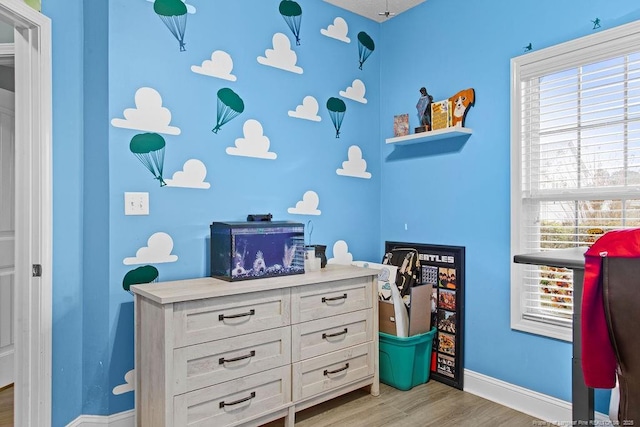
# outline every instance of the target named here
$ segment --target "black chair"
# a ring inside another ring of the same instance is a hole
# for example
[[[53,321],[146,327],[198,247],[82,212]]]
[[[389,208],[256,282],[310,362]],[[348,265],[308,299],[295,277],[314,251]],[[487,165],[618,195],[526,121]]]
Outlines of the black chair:
[[[620,392],[620,398],[618,420],[621,426],[628,425],[640,425],[640,258],[631,258],[609,257],[604,256],[602,265],[603,297],[610,339],[616,355],[618,366],[617,374]]]

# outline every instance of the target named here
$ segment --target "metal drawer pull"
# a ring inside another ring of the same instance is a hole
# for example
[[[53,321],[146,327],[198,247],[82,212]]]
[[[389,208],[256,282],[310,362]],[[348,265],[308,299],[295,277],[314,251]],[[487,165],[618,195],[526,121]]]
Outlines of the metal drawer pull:
[[[219,408],[223,408],[226,406],[230,406],[239,404],[255,398],[256,394],[255,392],[251,392],[251,395],[245,398],[240,399],[232,402],[227,403],[223,401],[219,403]]]
[[[226,362],[234,362],[249,358],[255,356],[255,352],[253,349],[249,354],[242,356],[229,359],[227,359],[223,358],[225,357],[219,358],[219,364],[221,365],[225,363]]]
[[[346,334],[348,331],[347,327],[346,329],[345,327],[344,330],[340,332],[330,334],[324,333],[322,334],[322,338],[324,339],[328,338],[335,337]]]
[[[223,321],[225,319],[237,318],[241,317],[250,316],[255,314],[255,310],[253,309],[252,308],[249,312],[231,315],[226,315],[226,316],[222,314],[219,315],[219,321]]]
[[[334,374],[345,370],[349,368],[349,363],[346,363],[344,367],[332,371],[326,370],[325,369],[323,375],[326,376],[330,374]]]
[[[327,298],[329,297],[324,297],[322,298],[322,302],[325,303],[329,301],[334,301],[342,299],[347,299],[347,295],[346,293],[341,296],[337,297],[333,297]]]

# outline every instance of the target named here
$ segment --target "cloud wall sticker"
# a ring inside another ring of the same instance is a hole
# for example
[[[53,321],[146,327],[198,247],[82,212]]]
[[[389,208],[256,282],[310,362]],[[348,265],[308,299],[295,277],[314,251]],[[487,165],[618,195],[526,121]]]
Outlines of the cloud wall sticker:
[[[124,377],[125,383],[114,387],[112,391],[114,395],[119,395],[128,392],[134,391],[134,384],[135,384],[134,380],[135,370],[131,370],[126,373]]]
[[[231,57],[226,51],[216,50],[211,55],[211,59],[203,61],[200,66],[194,65],[191,66],[191,71],[199,74],[231,81],[236,81],[237,77],[231,73],[233,69],[233,61]]]
[[[291,44],[289,39],[284,33],[275,33],[272,39],[273,49],[266,49],[264,57],[260,56],[256,58],[260,64],[277,68],[287,71],[299,74],[303,74],[303,69],[296,65],[297,59],[297,55],[291,48]]]
[[[174,262],[178,259],[178,255],[172,255],[171,252],[173,248],[173,240],[169,234],[162,232],[156,232],[147,240],[147,246],[137,250],[135,257],[128,257],[123,260],[124,265],[143,264],[150,264]]]
[[[369,101],[364,97],[366,90],[364,83],[360,79],[356,79],[352,81],[352,86],[345,89],[345,91],[339,91],[340,96],[365,104]]]
[[[337,169],[336,171],[337,175],[368,179],[370,179],[372,174],[366,171],[367,163],[362,157],[362,152],[359,146],[353,145],[348,148],[348,160],[342,163],[342,168]]]
[[[140,87],[135,94],[135,108],[126,108],[123,113],[124,119],[120,118],[115,118],[111,120],[111,124],[115,127],[145,131],[173,135],[178,135],[182,132],[179,127],[170,126],[172,116],[170,110],[162,105],[162,98],[158,91],[149,87]]]
[[[333,38],[346,43],[350,43],[351,39],[347,36],[348,32],[348,26],[345,20],[341,17],[336,17],[333,22],[333,24],[331,24],[325,29],[321,29],[320,31],[322,35]]]
[[[351,253],[349,253],[347,243],[343,240],[339,240],[334,243],[333,248],[333,257],[326,261],[330,264],[350,265],[353,261],[353,257]]]
[[[321,121],[321,117],[318,115],[319,107],[318,101],[312,96],[306,96],[303,100],[302,104],[296,107],[295,111],[288,111],[288,115],[295,118],[308,120],[317,122]]]
[[[190,159],[184,163],[182,171],[175,172],[172,179],[165,179],[165,182],[168,187],[180,187],[185,188],[206,189],[210,188],[210,183],[204,181],[206,177],[207,171],[206,167],[203,162],[197,159]]]
[[[277,158],[277,154],[274,152],[269,152],[270,142],[269,138],[263,134],[263,128],[260,122],[253,119],[248,119],[243,126],[243,130],[244,138],[236,138],[234,147],[228,147],[225,152],[230,155],[267,159],[272,160]]]
[[[309,215],[320,215],[321,211],[317,209],[319,202],[319,198],[316,192],[309,190],[304,193],[302,200],[297,202],[295,207],[288,208],[288,213],[294,214]]]

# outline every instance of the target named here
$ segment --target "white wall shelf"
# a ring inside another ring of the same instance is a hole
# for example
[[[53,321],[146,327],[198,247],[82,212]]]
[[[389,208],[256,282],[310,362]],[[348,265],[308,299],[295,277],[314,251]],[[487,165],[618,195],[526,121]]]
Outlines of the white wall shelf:
[[[386,140],[386,144],[406,145],[411,144],[420,143],[444,139],[454,138],[460,136],[472,134],[472,129],[463,127],[450,127],[448,128],[440,129],[432,131],[411,134],[404,136],[388,138]]]

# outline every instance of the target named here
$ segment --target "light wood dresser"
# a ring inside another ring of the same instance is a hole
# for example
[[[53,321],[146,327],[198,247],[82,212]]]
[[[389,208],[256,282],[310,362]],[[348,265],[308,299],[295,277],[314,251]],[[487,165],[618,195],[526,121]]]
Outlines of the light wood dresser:
[[[147,427],[174,426],[256,426],[284,417],[286,427],[293,427],[296,412],[367,385],[372,395],[379,395],[378,356],[377,270],[331,264],[322,270],[303,274],[228,283],[211,277],[131,286],[135,296],[136,425]]]

